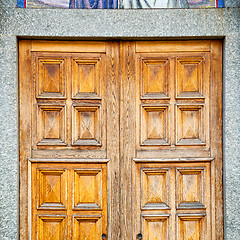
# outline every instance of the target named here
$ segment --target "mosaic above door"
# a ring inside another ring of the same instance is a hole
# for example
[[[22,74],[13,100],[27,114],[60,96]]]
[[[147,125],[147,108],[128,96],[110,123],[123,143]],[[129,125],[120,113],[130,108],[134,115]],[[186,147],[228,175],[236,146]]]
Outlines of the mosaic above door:
[[[59,8],[82,9],[126,9],[147,8],[207,8],[211,7],[212,8],[216,7],[219,8],[224,7],[224,0],[17,0],[17,7],[24,8]]]

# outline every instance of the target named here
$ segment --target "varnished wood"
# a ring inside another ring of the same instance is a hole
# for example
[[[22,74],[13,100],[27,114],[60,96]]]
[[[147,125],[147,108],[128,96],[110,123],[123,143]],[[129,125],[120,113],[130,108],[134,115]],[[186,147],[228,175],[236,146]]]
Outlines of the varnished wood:
[[[133,201],[135,206],[136,218],[135,223],[136,233],[143,232],[143,239],[160,239],[164,238],[179,239],[222,239],[222,218],[222,137],[222,111],[221,67],[218,73],[216,63],[221,64],[221,41],[152,42],[136,42],[136,53],[132,56],[136,62],[136,143],[137,157],[133,159],[136,170],[136,174],[132,173],[134,186],[137,192],[133,196]],[[161,220],[160,216],[169,214],[168,220]],[[215,193],[218,186],[220,194]],[[159,235],[153,235],[159,231]]]
[[[72,45],[66,42],[54,42],[20,41],[20,137],[20,157],[21,175],[20,179],[21,225],[20,239],[78,239],[83,237],[89,239],[99,239],[103,233],[108,234],[108,197],[107,193],[108,181],[108,172],[112,172],[107,167],[108,162],[106,148],[106,76],[107,67],[105,55],[106,43],[74,42]],[[111,140],[111,131],[108,136]],[[113,67],[110,62],[109,68]],[[118,169],[115,174],[119,174]]]
[[[131,157],[135,156],[135,100],[135,63],[134,56],[135,42],[122,42],[120,50],[121,55],[120,56],[121,61],[122,77],[121,86],[120,127],[120,181],[121,185],[120,208],[120,222],[121,232],[120,239],[127,239],[132,238],[134,231],[132,224],[133,216],[132,211],[133,207],[131,194],[134,194],[128,191],[132,188],[132,162]]]
[[[136,42],[136,52],[146,52],[144,53],[150,52],[154,53],[155,52],[159,53],[160,52],[165,52],[169,53],[174,52],[209,52],[211,48],[209,44],[209,41],[205,40],[200,40],[202,41],[140,41]]]
[[[222,136],[223,132],[222,127],[223,122],[222,121],[222,85],[222,41],[218,40],[219,41],[211,41],[211,53],[212,51],[211,60],[211,104],[210,119],[212,126],[210,131],[211,137],[211,155],[215,157],[215,161],[212,165],[213,170],[214,168],[213,183],[215,186],[215,192],[213,195],[213,201],[215,208],[213,208],[214,213],[212,222],[215,222],[216,226],[212,231],[216,233],[213,237],[220,239],[223,239],[223,192],[223,169]]]
[[[108,188],[109,206],[108,205],[109,211],[108,219],[109,227],[108,233],[109,235],[109,239],[120,239],[121,234],[120,229],[121,229],[120,218],[120,199],[121,193],[120,170],[121,167],[120,162],[120,124],[120,110],[120,77],[119,46],[119,42],[112,42],[108,44],[106,49],[107,57],[107,65],[109,66],[107,72],[107,110],[108,108],[107,115],[107,156],[110,160],[109,165],[108,163],[109,182]]]
[[[48,41],[30,41],[21,40],[19,44],[20,158],[20,239],[84,239],[92,240],[101,238],[102,233],[107,234],[107,239],[136,239],[137,233],[143,233],[143,239],[223,239],[222,149],[222,41],[128,41],[124,42]]]
[[[31,50],[36,52],[40,51],[51,52],[71,52],[69,53],[75,52],[79,53],[80,52],[88,52],[86,53],[93,52],[105,52],[106,50],[105,42],[85,41],[86,42],[72,41],[70,45],[68,41],[33,41],[32,44]]]
[[[31,85],[31,77],[32,79],[31,70],[31,54],[30,50],[31,46],[30,41],[25,40],[19,42],[19,104],[20,111],[19,118],[20,118],[19,125],[19,132],[20,146],[19,150],[20,172],[19,198],[20,204],[20,212],[19,216],[20,224],[20,239],[22,240],[27,239],[30,234],[28,231],[29,224],[28,217],[29,202],[28,195],[28,165],[27,158],[31,156],[31,100],[31,96],[32,92]]]

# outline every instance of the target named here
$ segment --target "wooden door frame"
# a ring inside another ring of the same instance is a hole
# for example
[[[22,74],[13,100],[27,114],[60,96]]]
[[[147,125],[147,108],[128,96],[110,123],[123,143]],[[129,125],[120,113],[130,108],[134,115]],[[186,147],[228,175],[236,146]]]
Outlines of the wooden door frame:
[[[20,239],[30,239],[30,233],[29,229],[31,220],[30,215],[31,208],[29,208],[29,198],[31,198],[31,192],[28,187],[30,179],[28,175],[28,169],[30,165],[28,159],[31,155],[31,114],[27,114],[32,110],[31,101],[32,96],[31,81],[31,46],[32,40],[19,40],[19,107],[20,111],[19,116],[19,155],[20,165],[19,172],[20,177],[19,190],[19,198],[20,208],[19,206]],[[214,97],[210,100],[211,104],[210,109],[210,120],[214,128],[210,128],[210,133],[211,155],[216,158],[212,163],[215,169],[213,182],[215,190],[215,204],[213,219],[216,225],[215,232],[216,239],[223,239],[223,172],[222,149],[222,63],[222,40],[209,40],[211,43],[211,88]],[[125,191],[120,198],[119,191],[115,192],[118,197],[110,199],[109,204],[112,206],[119,206],[123,207],[115,215],[111,210],[108,216],[113,217],[114,226],[110,226],[109,231],[116,232],[116,236],[123,239],[132,231],[132,196],[127,196],[127,188],[132,186],[133,180],[131,176],[127,176],[126,171],[132,171],[132,164],[126,154],[132,153],[134,157],[134,146],[129,141],[135,137],[131,135],[130,130],[135,125],[133,116],[124,121],[129,127],[122,133],[115,132],[116,136],[120,135],[118,139],[125,139],[124,143],[119,141],[116,145],[114,152],[108,154],[108,158],[114,159],[110,168],[115,169],[114,171],[119,171],[120,166],[119,158],[114,158],[114,154],[120,155],[119,145],[123,155],[122,162],[125,162],[127,167],[124,171],[124,175],[119,176],[124,183]],[[134,104],[129,106],[129,102],[134,93],[128,96],[126,91],[120,93],[119,89],[124,85],[129,91],[132,86],[126,79],[132,78],[129,74],[129,66],[126,61],[118,62],[119,57],[131,59],[133,46],[135,41],[128,41],[120,42],[116,41],[106,50],[110,52],[112,57],[107,60],[111,62],[116,75],[112,76],[110,71],[108,72],[110,81],[107,84],[110,89],[118,88],[118,93],[110,98],[108,104],[111,110],[116,113],[118,109],[127,107],[129,112],[134,110]],[[114,129],[119,129],[118,119],[126,116],[127,112],[122,112],[117,115],[113,125]],[[111,189],[116,182],[113,173],[110,178],[110,183]],[[121,231],[117,223],[120,219]],[[135,69],[135,64],[132,63],[131,69]],[[128,148],[123,147],[129,142],[130,143]],[[120,105],[119,99],[125,99]],[[117,182],[117,188],[120,188],[120,182]],[[109,189],[109,194],[116,190]],[[122,78],[119,74],[122,69]],[[116,48],[120,48],[119,52]],[[118,80],[121,77],[121,82]],[[126,136],[131,136],[127,139]],[[127,163],[130,163],[128,167]]]

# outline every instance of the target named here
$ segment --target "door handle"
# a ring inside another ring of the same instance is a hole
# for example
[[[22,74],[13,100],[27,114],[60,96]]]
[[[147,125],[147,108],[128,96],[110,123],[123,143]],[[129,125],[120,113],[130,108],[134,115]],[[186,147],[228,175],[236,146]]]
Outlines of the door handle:
[[[102,239],[106,239],[107,237],[107,235],[106,234],[102,234]]]
[[[140,232],[137,236],[138,239],[142,239],[142,234]]]

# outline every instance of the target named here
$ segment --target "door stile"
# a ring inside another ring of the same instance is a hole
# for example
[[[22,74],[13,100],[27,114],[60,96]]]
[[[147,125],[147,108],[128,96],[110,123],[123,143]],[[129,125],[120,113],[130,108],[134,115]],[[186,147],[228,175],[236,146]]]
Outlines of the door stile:
[[[212,40],[211,43],[211,85],[210,87],[212,92],[210,96],[210,119],[212,127],[211,126],[210,132],[211,156],[215,158],[212,164],[212,168],[214,172],[213,177],[213,183],[215,186],[215,191],[212,196],[214,200],[212,213],[214,219],[212,220],[215,226],[213,230],[214,235],[216,239],[224,239],[223,226],[224,226],[223,219],[224,219],[223,212],[223,172],[222,139],[223,133],[222,110],[223,112],[222,103],[222,47],[222,40]]]
[[[135,42],[121,42],[120,52],[121,66],[122,71],[121,88],[121,95],[120,118],[120,162],[121,166],[120,168],[121,198],[120,205],[121,217],[120,221],[121,225],[121,235],[120,239],[132,239],[133,234],[132,223],[132,195],[130,195],[134,193],[132,186],[132,158],[135,157],[135,62],[134,58],[135,46]]]
[[[120,156],[120,152],[119,148],[120,144],[119,132],[120,126],[119,127],[120,120],[119,122],[120,112],[119,114],[120,104],[119,102],[120,98],[120,82],[119,43],[117,42],[108,42],[106,48],[107,62],[107,66],[111,66],[107,71],[107,140],[107,157],[111,160],[108,164],[108,200],[109,198],[108,211],[109,215],[108,216],[108,240],[120,239],[120,207],[119,209],[120,201],[120,162],[119,160]]]
[[[22,64],[19,64],[19,119],[19,140],[21,144],[19,144],[19,169],[20,173],[19,194],[19,201],[20,205],[19,210],[20,235],[20,239],[28,239],[31,232],[30,230],[28,236],[28,225],[29,227],[28,218],[28,202],[31,201],[26,193],[28,193],[28,158],[30,157],[31,153],[31,113],[31,96],[32,92],[31,87],[31,41],[25,40],[19,42],[19,62]]]

